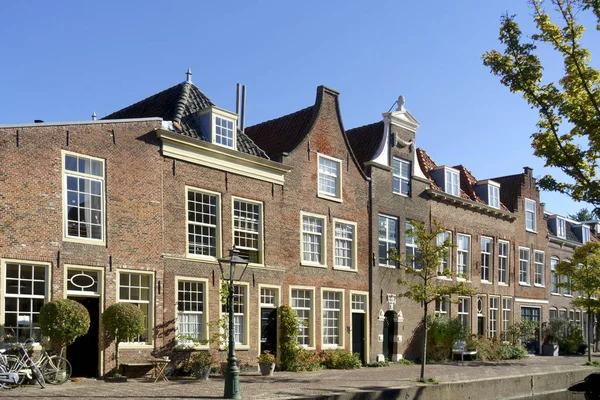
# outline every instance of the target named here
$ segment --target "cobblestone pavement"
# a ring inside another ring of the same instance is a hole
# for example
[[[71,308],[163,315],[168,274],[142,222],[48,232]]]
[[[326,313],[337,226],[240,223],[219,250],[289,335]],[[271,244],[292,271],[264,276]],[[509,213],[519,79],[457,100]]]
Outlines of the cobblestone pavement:
[[[389,367],[377,368],[363,368],[359,370],[326,370],[300,373],[276,372],[273,377],[263,377],[256,373],[243,373],[240,377],[240,386],[243,399],[296,399],[356,392],[375,392],[387,389],[420,385],[416,381],[420,371],[420,365],[393,365]],[[125,383],[108,383],[101,380],[87,379],[56,386],[48,385],[44,390],[37,385],[30,385],[10,390],[0,390],[0,398],[53,400],[60,399],[90,399],[105,398],[129,400],[150,399],[213,399],[222,398],[224,381],[220,375],[211,375],[210,381],[198,381],[187,378],[173,378],[168,382],[153,383],[150,379],[131,379]],[[426,376],[435,378],[441,382],[455,382],[492,379],[494,378],[586,369],[592,373],[600,369],[583,365],[587,360],[585,356],[559,357],[545,357],[536,356],[518,361],[486,362],[451,362],[426,366]],[[600,360],[600,355],[595,355],[593,359]]]

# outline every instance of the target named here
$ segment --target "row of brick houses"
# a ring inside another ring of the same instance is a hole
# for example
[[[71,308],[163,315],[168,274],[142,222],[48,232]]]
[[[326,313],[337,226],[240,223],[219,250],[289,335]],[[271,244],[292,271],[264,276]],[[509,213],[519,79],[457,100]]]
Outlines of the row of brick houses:
[[[241,363],[253,365],[261,350],[276,351],[276,307],[289,303],[302,322],[298,342],[308,349],[342,348],[358,353],[364,362],[418,355],[421,307],[399,296],[398,269],[386,259],[387,252],[392,246],[410,254],[416,251],[413,238],[405,233],[413,221],[440,221],[456,246],[439,268],[449,267],[476,286],[477,295],[454,302],[440,298],[435,311],[460,318],[476,334],[500,337],[510,324],[522,318],[544,321],[554,314],[584,324],[585,314],[569,305],[570,293],[557,291],[552,268],[557,260],[568,258],[574,248],[594,236],[595,224],[583,224],[544,211],[530,168],[517,175],[478,180],[464,166],[437,166],[425,151],[416,147],[417,120],[405,109],[402,97],[395,112],[384,113],[382,121],[346,131],[342,123],[338,92],[320,85],[313,105],[282,117],[246,128],[236,113],[219,108],[192,83],[190,73],[185,81],[96,121],[0,125],[0,323],[4,336],[14,331],[18,338],[39,337],[39,309],[45,302],[69,297],[85,305],[92,318],[90,332],[67,349],[77,375],[99,376],[114,368],[112,348],[100,338],[100,314],[114,302],[135,303],[146,315],[147,333],[121,345],[121,359],[127,362],[142,361],[151,354],[176,355],[181,347],[190,347],[189,337],[208,340],[224,310],[220,300],[221,279],[217,260],[235,245],[250,263],[242,282],[235,287],[235,345]],[[539,340],[530,350],[538,352]]]

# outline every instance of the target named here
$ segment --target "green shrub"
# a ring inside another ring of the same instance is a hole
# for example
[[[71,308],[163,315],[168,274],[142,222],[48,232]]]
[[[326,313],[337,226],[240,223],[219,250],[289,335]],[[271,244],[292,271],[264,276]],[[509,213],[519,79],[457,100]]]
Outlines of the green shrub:
[[[569,322],[567,326],[567,332],[568,332],[566,337],[558,340],[559,348],[560,352],[566,355],[578,354],[580,349],[585,342],[583,337],[582,330],[580,326],[573,322]]]
[[[78,337],[84,335],[88,332],[90,324],[90,318],[89,313],[83,305],[73,300],[67,299],[52,301],[45,304],[41,307],[39,316],[42,335],[49,337],[53,345],[61,348],[61,350],[66,346],[74,341]]]
[[[281,305],[278,310],[279,322],[279,349],[278,353],[279,359],[279,368],[283,371],[293,371],[295,370],[298,357],[301,350],[297,343],[298,327],[298,319],[294,310],[288,305]]]
[[[453,345],[456,341],[465,340],[467,333],[466,327],[462,325],[458,319],[445,316],[430,316],[427,323],[428,331],[427,356],[427,360],[442,360],[451,358]]]
[[[345,350],[341,349],[334,350],[325,350],[323,353],[323,362],[324,366],[328,369],[357,369],[361,367],[361,361],[359,357],[358,353],[351,353]]]
[[[303,348],[299,347],[299,350],[295,365],[291,370],[295,372],[314,371],[322,369],[323,360],[322,356],[318,353],[314,351],[310,351]]]
[[[142,311],[135,305],[127,303],[115,303],[106,309],[102,315],[102,321],[104,333],[108,341],[115,340],[115,355],[116,371],[119,371],[119,344],[120,342],[132,339],[146,332],[145,317]]]
[[[367,367],[387,367],[391,365],[391,363],[387,361],[375,361],[377,362],[373,362],[367,365]]]
[[[406,359],[401,359],[395,362],[394,363],[394,364],[405,365],[414,365],[414,362],[410,360]]]
[[[502,344],[501,351],[501,360],[514,360],[526,358],[528,355],[526,348],[520,344],[504,343],[506,344]]]

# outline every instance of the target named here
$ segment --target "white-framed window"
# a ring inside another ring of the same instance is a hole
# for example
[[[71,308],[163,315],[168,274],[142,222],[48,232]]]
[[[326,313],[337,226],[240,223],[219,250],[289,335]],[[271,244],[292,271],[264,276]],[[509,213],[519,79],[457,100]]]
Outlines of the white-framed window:
[[[459,196],[460,188],[459,179],[459,175],[458,171],[445,168],[445,192],[454,196]]]
[[[367,295],[365,294],[351,293],[351,311],[355,313],[367,313]]]
[[[502,320],[503,340],[509,340],[508,336],[508,332],[509,328],[512,324],[512,298],[508,297],[502,297],[503,304],[502,309]]]
[[[545,267],[545,254],[543,251],[539,251],[535,250],[534,253],[534,285],[540,286],[544,286],[545,282],[544,283]]]
[[[42,339],[39,322],[39,313],[41,308],[49,299],[50,291],[49,272],[50,264],[31,263],[22,261],[11,261],[7,260],[2,263],[4,273],[3,290],[4,294],[3,315],[4,320],[3,326],[5,334],[14,332],[15,336],[13,341],[25,342],[27,338],[33,338],[38,344]]]
[[[232,119],[226,118],[219,116],[215,116],[215,144],[234,149],[235,145],[235,139],[234,122]]]
[[[438,276],[442,276],[444,274],[444,270],[450,270],[450,259],[451,255],[450,251],[450,247],[447,247],[445,256],[441,258],[437,273]],[[443,232],[437,234],[436,241],[436,245],[441,246],[446,242],[451,246],[451,232],[447,231]]]
[[[248,345],[248,323],[247,321],[248,313],[247,309],[248,305],[248,286],[245,284],[233,284],[233,299],[234,333],[234,340],[236,344],[243,345]],[[227,315],[227,305],[222,303],[221,314],[223,315]]]
[[[438,316],[447,316],[449,311],[449,306],[450,302],[449,300],[449,296],[443,296],[441,297],[436,299],[435,302],[435,314]]]
[[[235,198],[233,198],[233,229],[234,243],[240,252],[240,256],[246,259],[251,263],[262,264],[263,260],[262,241],[262,203]]]
[[[491,264],[492,258],[493,239],[488,237],[483,237],[482,235],[481,240],[481,280],[485,282],[490,282],[493,275]]]
[[[460,321],[462,325],[466,327],[470,327],[471,322],[470,321],[471,298],[467,297],[458,297],[458,310],[457,314]]]
[[[379,257],[379,266],[392,267],[392,268],[396,266],[394,262],[388,259],[388,253],[391,248],[398,249],[397,231],[398,232],[398,218],[383,215],[379,215],[379,229],[378,233]]]
[[[492,338],[498,335],[498,324],[499,304],[500,298],[495,296],[489,296],[489,316],[488,337]]]
[[[329,347],[331,346],[336,347],[342,345],[343,323],[343,291],[327,290],[323,289],[322,294],[322,336],[323,346]]]
[[[406,220],[405,225],[405,245],[406,261],[407,265],[411,265],[413,269],[419,270],[421,267],[419,262],[420,252],[417,247],[416,242],[416,238],[411,232],[413,228],[411,221]]]
[[[297,338],[298,344],[304,347],[313,347],[312,334],[311,336],[314,307],[313,303],[314,293],[313,289],[299,289],[291,288],[291,308],[295,311],[298,318],[299,330]]]
[[[556,220],[557,232],[556,232],[558,237],[563,239],[566,238],[566,222],[564,219],[560,218],[557,217]]]
[[[187,217],[187,246],[188,254],[192,256],[198,256],[210,258],[215,258],[219,255],[220,251],[220,195],[217,193],[202,191],[186,187],[187,195],[186,211]]]
[[[326,256],[326,221],[325,217],[305,213],[301,213],[302,250],[302,264],[318,266],[325,266],[326,262],[325,254]]]
[[[470,269],[470,236],[462,234],[457,234],[457,273],[458,277],[463,278],[468,278]]]
[[[324,197],[338,200],[342,199],[341,191],[342,187],[342,167],[341,169],[342,161],[334,158],[325,156],[321,154],[318,154],[318,195]]]
[[[67,294],[74,295],[81,295],[97,297],[101,295],[102,291],[102,269],[97,267],[74,267],[69,266],[67,269]]]
[[[536,202],[533,200],[529,199],[525,199],[526,224],[526,230],[534,232],[536,231]]]
[[[556,272],[556,267],[560,260],[556,257],[551,257],[550,260],[550,267],[551,289],[551,293],[555,294],[559,294],[560,293],[558,285],[560,282],[560,277]]]
[[[75,154],[63,151],[63,187],[65,201],[64,208],[65,239],[81,240],[90,243],[104,244],[105,240],[105,193],[104,160],[97,158]]]
[[[334,220],[334,268],[355,270],[357,268],[356,261],[356,223],[338,220]]]
[[[180,337],[182,342],[188,344],[192,344],[194,340],[200,342],[207,339],[207,309],[206,305],[207,293],[207,281],[204,279],[180,278],[176,278],[177,286],[177,336]]]
[[[393,160],[393,193],[408,196],[410,196],[410,189],[411,167],[411,162],[394,157]]]
[[[499,241],[498,264],[499,278],[499,283],[508,284],[509,259],[509,242],[503,241]]]
[[[550,308],[549,311],[549,319],[552,320],[558,318],[558,310],[555,308]]]
[[[495,185],[488,184],[488,205],[495,208],[499,209],[500,207],[499,187]]]
[[[561,278],[562,282],[563,280],[565,285],[564,287],[563,294],[566,296],[571,296],[572,294],[570,279],[568,276],[564,275]]]
[[[519,283],[521,284],[530,285],[530,249],[528,248],[519,247]]]
[[[145,332],[141,335],[134,338],[129,338],[128,343],[141,343],[145,344],[150,342],[151,338],[150,334],[152,325],[152,293],[151,288],[153,287],[152,282],[153,278],[152,274],[129,271],[119,271],[118,302],[123,303],[128,303],[136,305],[143,313],[145,317]]]
[[[590,239],[590,229],[589,227],[584,225],[583,227],[582,225],[582,243],[587,243]]]

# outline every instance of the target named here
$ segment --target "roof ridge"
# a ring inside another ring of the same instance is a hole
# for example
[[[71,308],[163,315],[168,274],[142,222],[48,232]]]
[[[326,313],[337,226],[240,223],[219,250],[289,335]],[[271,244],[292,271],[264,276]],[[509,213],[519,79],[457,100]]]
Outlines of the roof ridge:
[[[385,122],[382,120],[378,121],[373,123],[367,124],[353,128],[346,130],[347,133],[351,131],[355,131],[361,129],[374,126],[378,124]]]
[[[308,110],[314,107],[314,104],[312,105],[304,108],[288,114],[275,118],[247,127],[246,129],[253,128],[257,128],[262,126],[273,122],[279,120],[290,117],[294,115],[299,114]]]
[[[151,99],[153,98],[157,98],[161,95],[173,89],[182,84],[183,83],[179,83],[177,84],[172,86],[157,93],[155,93],[134,103],[127,106],[111,113],[100,119],[110,119],[109,117],[113,115],[125,112],[125,110],[133,109],[140,104],[146,102]]]
[[[190,87],[191,83],[187,82],[183,82],[183,86],[178,100],[175,106],[175,110],[173,118],[173,121],[180,123],[182,117],[185,110],[185,107],[188,101],[188,95],[190,91]]]

